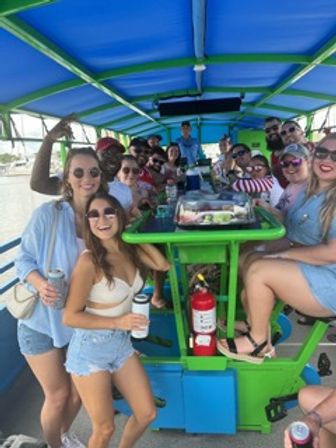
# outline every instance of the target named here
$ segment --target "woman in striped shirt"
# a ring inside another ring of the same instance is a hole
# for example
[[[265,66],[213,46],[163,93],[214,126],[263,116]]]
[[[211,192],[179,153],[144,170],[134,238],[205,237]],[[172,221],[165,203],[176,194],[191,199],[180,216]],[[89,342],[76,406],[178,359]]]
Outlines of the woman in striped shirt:
[[[232,188],[236,191],[243,191],[255,198],[259,198],[269,203],[272,207],[276,206],[282,194],[283,190],[274,176],[272,176],[267,158],[260,154],[258,154],[251,158],[249,165],[246,169],[246,172],[250,174],[250,178],[245,177],[237,180],[233,183]]]

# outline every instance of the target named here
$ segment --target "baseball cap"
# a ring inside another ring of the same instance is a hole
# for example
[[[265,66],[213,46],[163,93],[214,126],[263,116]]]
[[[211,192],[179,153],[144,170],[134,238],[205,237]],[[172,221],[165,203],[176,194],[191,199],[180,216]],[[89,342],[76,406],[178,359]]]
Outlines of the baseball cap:
[[[297,143],[293,143],[291,144],[286,146],[282,153],[281,152],[280,159],[281,159],[287,155],[290,155],[297,158],[301,158],[308,159],[309,157],[309,151],[307,147],[301,144]]]
[[[110,137],[101,137],[96,143],[96,151],[105,151],[111,147],[113,146],[119,150],[123,153],[125,152],[125,148],[117,139]]]

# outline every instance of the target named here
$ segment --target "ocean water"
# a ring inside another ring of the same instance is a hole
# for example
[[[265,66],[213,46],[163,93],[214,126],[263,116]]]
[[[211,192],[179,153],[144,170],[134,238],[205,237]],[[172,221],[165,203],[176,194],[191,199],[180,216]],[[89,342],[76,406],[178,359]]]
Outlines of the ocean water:
[[[24,175],[20,176],[0,176],[0,207],[1,211],[0,216],[0,244],[18,236],[20,236],[28,221],[31,215],[33,210],[41,204],[51,199],[51,196],[42,195],[31,191],[29,184],[30,176]]]

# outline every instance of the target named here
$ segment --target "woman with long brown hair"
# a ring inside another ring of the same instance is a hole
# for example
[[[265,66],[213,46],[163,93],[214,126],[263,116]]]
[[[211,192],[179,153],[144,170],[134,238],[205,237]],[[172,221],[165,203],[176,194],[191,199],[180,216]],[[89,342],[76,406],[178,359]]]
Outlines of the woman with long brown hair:
[[[71,375],[92,423],[92,433],[88,442],[88,448],[106,448],[114,431],[114,413],[111,386],[112,382],[124,396],[133,412],[125,427],[118,448],[132,448],[156,414],[155,408],[149,382],[142,366],[132,346],[129,332],[148,325],[148,320],[144,315],[131,312],[132,298],[142,290],[147,269],[167,271],[171,265],[152,244],[130,245],[123,242],[121,235],[125,228],[126,218],[124,210],[116,199],[106,194],[99,194],[93,196],[87,204],[84,235],[87,249],[79,258],[73,274],[64,315],[64,323],[76,328],[71,340],[67,356],[66,368]]]

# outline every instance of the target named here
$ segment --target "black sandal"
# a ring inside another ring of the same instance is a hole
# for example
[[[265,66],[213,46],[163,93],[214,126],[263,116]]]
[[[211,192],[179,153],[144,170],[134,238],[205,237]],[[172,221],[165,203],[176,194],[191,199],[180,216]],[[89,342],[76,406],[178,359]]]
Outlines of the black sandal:
[[[231,359],[249,362],[255,364],[260,364],[267,358],[272,358],[275,353],[274,346],[267,352],[262,353],[262,350],[268,346],[269,342],[268,340],[263,341],[262,343],[258,344],[251,335],[249,331],[242,336],[247,337],[254,349],[252,352],[246,354],[238,353],[236,344],[234,338],[229,338],[217,341],[217,348],[219,352]],[[227,346],[223,345],[223,341],[227,341]]]

